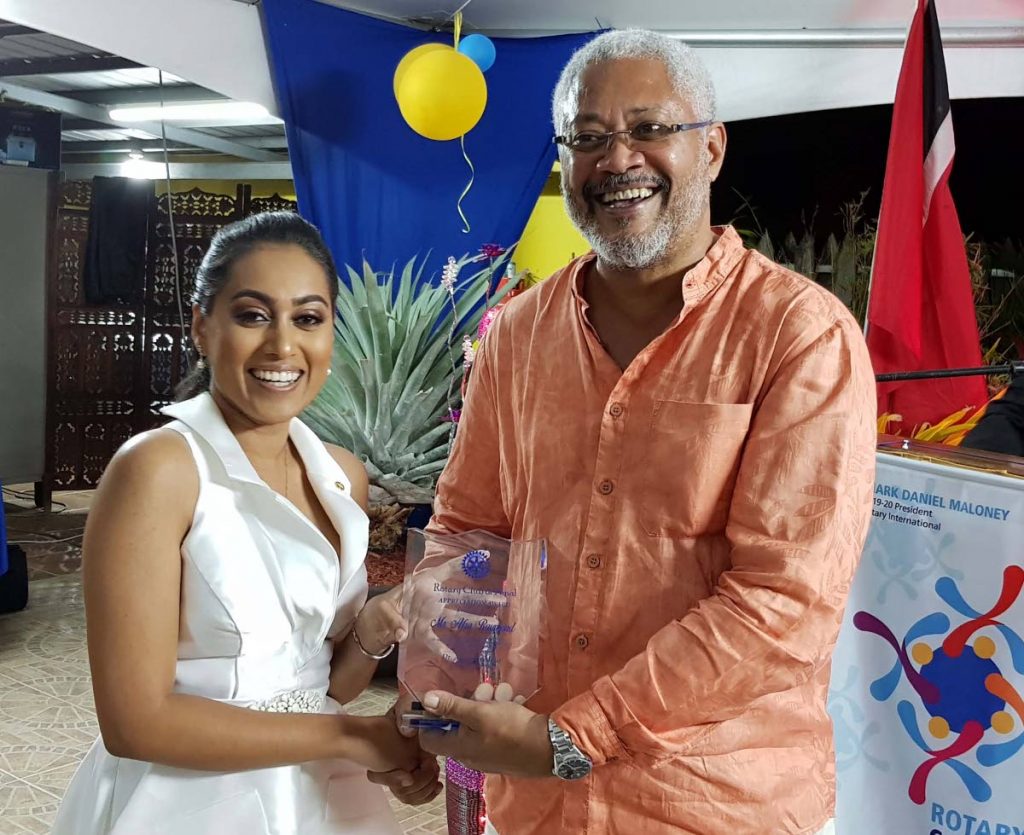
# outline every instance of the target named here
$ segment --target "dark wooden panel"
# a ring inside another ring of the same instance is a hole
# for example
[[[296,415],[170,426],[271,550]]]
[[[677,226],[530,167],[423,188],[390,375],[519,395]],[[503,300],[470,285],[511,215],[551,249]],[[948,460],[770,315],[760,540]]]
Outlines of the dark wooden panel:
[[[165,422],[158,410],[172,400],[174,388],[188,369],[188,339],[191,295],[195,273],[212,236],[225,225],[257,211],[295,210],[295,203],[279,196],[252,199],[250,185],[239,185],[235,195],[213,194],[196,189],[173,196],[174,238],[172,242],[166,197],[153,199],[149,211],[143,299],[134,304],[100,307],[84,304],[82,274],[88,232],[91,184],[74,180],[61,186],[57,209],[48,292],[49,345],[47,415],[47,472],[51,475],[54,489],[87,489],[93,487],[115,451],[129,437]]]

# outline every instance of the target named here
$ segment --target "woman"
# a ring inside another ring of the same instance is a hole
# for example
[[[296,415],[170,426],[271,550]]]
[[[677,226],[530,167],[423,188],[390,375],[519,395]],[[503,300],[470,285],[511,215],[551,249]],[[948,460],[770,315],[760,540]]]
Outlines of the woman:
[[[378,661],[405,633],[392,593],[366,602],[367,476],[353,454],[321,442],[296,418],[315,397],[330,371],[337,276],[332,259],[315,228],[290,212],[253,216],[219,231],[197,272],[191,334],[200,358],[197,371],[185,384],[192,398],[164,409],[174,422],[126,442],[107,468],[88,518],[83,560],[89,650],[100,735],[69,788],[53,831],[62,835],[203,835],[207,833],[250,835],[399,834],[383,790],[366,780],[366,771],[409,771],[402,800],[428,802],[440,789],[433,760],[397,732],[392,716],[353,717],[339,708],[366,687]]]

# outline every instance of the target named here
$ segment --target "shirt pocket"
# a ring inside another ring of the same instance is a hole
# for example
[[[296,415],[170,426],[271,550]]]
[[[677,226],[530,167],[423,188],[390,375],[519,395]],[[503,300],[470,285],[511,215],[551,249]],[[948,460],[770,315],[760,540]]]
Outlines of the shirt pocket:
[[[645,450],[638,463],[641,482],[638,516],[641,527],[648,536],[671,538],[690,538],[724,530],[744,444],[748,433],[753,410],[752,404],[713,404],[661,400],[655,402],[647,434]]]

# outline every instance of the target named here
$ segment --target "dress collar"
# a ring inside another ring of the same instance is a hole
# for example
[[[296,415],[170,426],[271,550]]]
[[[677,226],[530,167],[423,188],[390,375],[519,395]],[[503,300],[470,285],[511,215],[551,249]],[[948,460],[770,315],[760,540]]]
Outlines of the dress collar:
[[[204,392],[194,398],[162,408],[161,412],[184,423],[207,442],[221,460],[228,476],[237,480],[267,486],[263,479],[258,475],[209,392]],[[316,435],[296,417],[289,424],[289,436],[301,458],[311,481],[323,480],[343,483],[347,492],[352,487],[347,476]]]

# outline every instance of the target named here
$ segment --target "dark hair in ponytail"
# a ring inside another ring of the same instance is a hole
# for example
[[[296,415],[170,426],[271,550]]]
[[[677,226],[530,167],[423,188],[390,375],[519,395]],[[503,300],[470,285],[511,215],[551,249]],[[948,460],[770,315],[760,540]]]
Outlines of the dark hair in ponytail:
[[[228,280],[231,269],[238,260],[262,245],[295,245],[300,247],[315,261],[323,267],[328,282],[332,306],[338,291],[338,277],[334,261],[317,228],[296,213],[283,211],[256,214],[221,228],[213,238],[196,274],[192,301],[206,316],[210,313],[216,298]],[[175,399],[179,401],[191,398],[209,389],[212,375],[206,362],[195,362],[192,369],[175,388]]]

